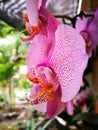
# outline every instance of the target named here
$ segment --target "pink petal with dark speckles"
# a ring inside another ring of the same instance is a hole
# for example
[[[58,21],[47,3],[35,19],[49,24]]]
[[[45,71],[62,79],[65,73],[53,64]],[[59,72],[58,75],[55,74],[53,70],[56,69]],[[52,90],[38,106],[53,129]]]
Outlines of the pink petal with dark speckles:
[[[61,100],[64,102],[66,102],[70,100],[75,97],[78,92],[79,91],[82,80],[83,73],[86,67],[88,59],[88,56],[86,52],[85,42],[84,41],[80,34],[79,35],[78,31],[69,26],[65,25],[59,25],[55,35],[55,46],[51,57],[49,61],[50,64],[54,70],[56,74],[61,86],[62,96]]]

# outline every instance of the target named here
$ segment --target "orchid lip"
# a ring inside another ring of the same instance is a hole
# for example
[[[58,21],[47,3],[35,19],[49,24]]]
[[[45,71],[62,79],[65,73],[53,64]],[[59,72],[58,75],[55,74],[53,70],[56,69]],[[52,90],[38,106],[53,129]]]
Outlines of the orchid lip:
[[[23,14],[23,17],[26,24],[26,28],[27,32],[31,35],[33,35],[38,32],[39,32],[42,25],[41,21],[39,19],[38,24],[39,25],[33,26],[31,25],[29,21],[28,16],[27,14]]]
[[[36,68],[32,68],[34,69],[31,75],[30,75],[28,72],[27,77],[29,80],[37,85],[41,86],[40,87],[38,90],[37,95],[35,98],[29,100],[32,105],[37,104],[43,103],[48,101],[53,100],[54,96],[54,89],[53,91],[54,87],[54,83],[48,79],[47,78],[48,77],[45,77],[45,75],[40,71],[42,70],[37,70],[41,67],[34,67]],[[51,75],[52,71],[52,69],[51,71],[48,67],[44,68],[47,69],[48,68],[49,69],[48,71]],[[45,78],[46,78],[45,80],[44,78]]]
[[[20,32],[20,39],[24,42],[28,42],[32,41],[32,40],[34,37],[38,32],[37,32],[34,34],[30,36],[31,35],[23,36],[22,35],[22,34],[27,32],[27,30],[24,30]]]
[[[23,14],[23,17],[26,24],[26,30],[21,31],[20,34],[20,39],[24,42],[28,42],[32,40],[36,34],[38,34],[40,31],[42,24],[40,20],[39,21],[37,26],[31,26],[29,22],[28,16],[25,14]],[[24,36],[26,37],[22,36],[23,33],[28,33],[28,35]]]

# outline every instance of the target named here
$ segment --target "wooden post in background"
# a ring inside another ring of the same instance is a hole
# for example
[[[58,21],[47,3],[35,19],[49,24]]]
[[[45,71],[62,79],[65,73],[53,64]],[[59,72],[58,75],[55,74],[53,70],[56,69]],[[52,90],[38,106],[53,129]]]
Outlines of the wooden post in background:
[[[98,95],[98,53],[97,56],[96,56],[94,61],[92,61],[92,87],[93,93],[95,96]],[[82,6],[81,10],[84,11],[91,12],[97,9],[95,8],[98,8],[98,0],[83,0],[82,5]],[[95,100],[94,107],[94,113],[98,113],[98,99],[96,102]]]
[[[84,11],[91,12],[89,11],[94,11],[98,6],[98,0],[83,0],[82,5],[82,6],[81,10]]]
[[[92,63],[92,81],[93,89],[93,93],[96,97],[98,94],[98,54],[95,59]],[[98,98],[97,98],[94,104],[94,113],[98,113]],[[97,51],[98,51],[98,50],[97,49]]]

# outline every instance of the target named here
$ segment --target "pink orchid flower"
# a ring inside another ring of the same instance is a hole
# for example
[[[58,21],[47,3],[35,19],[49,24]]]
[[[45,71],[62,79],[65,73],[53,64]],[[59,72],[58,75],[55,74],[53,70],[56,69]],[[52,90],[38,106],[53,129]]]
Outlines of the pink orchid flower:
[[[25,15],[26,27],[30,35],[30,37],[26,39],[22,39],[22,40],[27,41],[31,41],[31,45],[30,43],[27,54],[26,63],[27,61],[28,72],[27,76],[28,78],[33,84],[32,90],[31,90],[29,98],[30,103],[35,106],[36,109],[42,111],[46,112],[48,118],[51,118],[59,114],[66,108],[71,115],[72,111],[71,102],[74,97],[75,97],[79,90],[82,82],[82,78],[84,70],[86,67],[88,59],[88,56],[86,52],[86,47],[84,39],[82,37],[77,30],[69,26],[63,24],[58,21],[57,20],[57,19],[52,16],[52,14],[45,9],[45,5],[46,1],[44,0],[26,0],[27,6],[27,15]]]
[[[73,104],[76,106],[81,107],[85,105],[86,98],[87,99],[90,95],[90,91],[87,87],[85,90],[83,90],[77,94],[77,95],[73,100]]]
[[[83,16],[82,17],[78,17],[76,23],[75,27],[80,33],[83,37],[86,43],[87,52],[89,55],[90,57],[93,49],[95,51],[96,48],[98,44],[98,9],[97,7],[96,11],[92,12],[85,12]]]
[[[66,108],[67,106],[67,111],[70,116],[72,116],[74,113],[75,107],[77,107],[81,109],[82,110],[84,106],[88,106],[86,104],[86,100],[89,98],[90,94],[89,89],[85,89],[87,90],[83,90],[76,95],[69,103],[68,101]]]

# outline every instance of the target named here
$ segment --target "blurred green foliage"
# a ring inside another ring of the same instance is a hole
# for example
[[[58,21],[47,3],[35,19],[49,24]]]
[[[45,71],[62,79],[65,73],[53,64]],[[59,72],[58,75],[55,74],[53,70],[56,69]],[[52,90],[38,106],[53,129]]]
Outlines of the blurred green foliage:
[[[3,95],[1,93],[0,96],[0,102],[4,101]]]
[[[0,37],[4,37],[8,35],[9,34],[13,34],[14,28],[3,21],[0,20]]]
[[[10,109],[12,106],[12,101],[14,97],[14,89],[15,87],[23,89],[26,89],[30,87],[30,85],[27,80],[24,79],[24,75],[21,75],[19,72],[19,70],[20,66],[25,65],[26,59],[25,60],[27,49],[28,43],[22,43],[22,42],[19,37],[19,31],[15,30],[14,28],[2,21],[0,21],[0,87],[4,97],[3,97],[5,102],[7,102],[6,106],[7,105],[10,104]],[[17,74],[19,78],[14,79]],[[8,89],[8,90],[6,89],[7,87]]]
[[[19,36],[19,32],[15,31],[14,28],[7,24],[2,21],[0,21],[0,36],[3,41],[4,39],[4,44],[1,44],[0,42],[0,82],[4,80],[8,80],[10,78],[15,75],[15,74],[19,69],[20,66],[25,64],[25,60],[26,50],[27,44],[24,44],[20,41]],[[7,42],[9,43],[5,43],[5,41]]]

